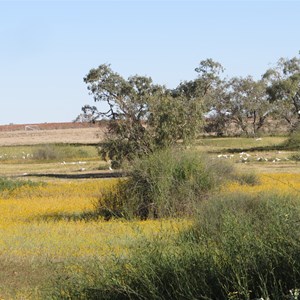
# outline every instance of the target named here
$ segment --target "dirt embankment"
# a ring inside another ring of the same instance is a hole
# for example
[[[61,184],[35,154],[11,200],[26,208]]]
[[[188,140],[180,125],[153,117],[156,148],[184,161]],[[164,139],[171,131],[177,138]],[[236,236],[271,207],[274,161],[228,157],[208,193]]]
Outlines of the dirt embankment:
[[[106,126],[104,122],[92,123],[75,123],[53,123],[31,124],[3,125],[0,126],[0,146],[23,145],[58,143],[69,143],[92,144],[98,143],[103,139]]]

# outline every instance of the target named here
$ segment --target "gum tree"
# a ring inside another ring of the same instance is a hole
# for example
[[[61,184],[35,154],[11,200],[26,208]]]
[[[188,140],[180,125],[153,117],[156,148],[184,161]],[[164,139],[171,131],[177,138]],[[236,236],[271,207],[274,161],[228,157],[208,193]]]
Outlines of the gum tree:
[[[248,136],[256,136],[261,128],[264,126],[267,119],[274,111],[273,105],[267,99],[265,82],[261,80],[256,81],[250,76],[246,77],[235,77],[230,80],[228,84],[228,96],[224,104],[224,108],[227,112],[230,120],[243,132]]]
[[[112,160],[116,167],[124,160],[131,160],[137,156],[142,156],[152,152],[159,148],[172,146],[180,140],[187,141],[194,137],[199,129],[202,119],[201,101],[195,98],[190,99],[184,95],[176,95],[171,91],[160,85],[155,85],[150,77],[147,77],[135,75],[125,79],[120,75],[112,70],[110,65],[103,64],[89,72],[84,79],[88,89],[96,102],[101,101],[107,104],[107,111],[98,111],[97,106],[83,106],[85,112],[90,111],[94,117],[94,120],[104,118],[108,120],[107,134],[100,151],[103,158]]]
[[[268,70],[266,72],[263,76],[264,79],[267,83],[267,91],[268,97],[270,102],[275,104],[278,115],[288,123],[291,130],[292,131],[297,127],[300,121],[300,58],[294,57],[290,59],[286,58],[280,58],[277,63],[275,67]]]

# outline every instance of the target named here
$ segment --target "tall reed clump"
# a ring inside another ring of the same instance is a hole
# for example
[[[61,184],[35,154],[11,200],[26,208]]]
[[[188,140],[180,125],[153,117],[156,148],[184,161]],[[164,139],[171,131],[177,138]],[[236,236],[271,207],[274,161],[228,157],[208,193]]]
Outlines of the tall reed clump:
[[[92,274],[86,274],[83,278],[89,278],[89,283],[81,278],[73,278],[69,287],[63,282],[59,283],[71,299],[75,295],[81,299],[204,299],[236,300],[269,299],[275,300],[290,299],[299,299],[300,273],[300,197],[266,194],[257,195],[241,194],[220,196],[201,202],[194,225],[179,234],[176,239],[161,238],[141,241],[132,246],[132,252],[130,256],[118,257],[105,267],[99,262],[92,263]]]
[[[212,265],[205,271],[208,287],[212,285],[214,289],[207,292],[212,299],[255,299],[259,298],[268,299],[299,299],[290,297],[300,286],[300,197],[293,195],[278,195],[270,193],[252,195],[240,193],[235,195],[229,194],[219,196],[204,203],[201,207],[194,228],[183,236],[185,240],[200,246],[207,256]]]
[[[223,182],[233,174],[233,166],[227,163],[209,159],[200,154],[189,151],[178,151],[177,149],[160,151],[143,158],[134,161],[128,172],[128,179],[120,181],[113,191],[109,191],[103,194],[98,204],[97,210],[108,218],[111,216],[123,216],[129,218],[138,216],[144,219],[151,217],[167,217],[189,215],[194,211],[195,205],[206,197],[209,191],[221,186]]]

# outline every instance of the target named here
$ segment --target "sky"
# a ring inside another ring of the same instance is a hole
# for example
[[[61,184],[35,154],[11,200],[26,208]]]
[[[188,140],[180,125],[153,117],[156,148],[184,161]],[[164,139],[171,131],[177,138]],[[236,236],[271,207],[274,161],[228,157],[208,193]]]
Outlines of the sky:
[[[95,68],[104,63],[110,64],[112,69],[125,78],[136,74],[151,77],[154,83],[165,85],[169,88],[175,88],[181,81],[195,79],[198,74],[194,71],[201,60],[210,58],[221,63],[226,70],[225,75],[230,77],[251,75],[257,80],[269,68],[274,66],[279,58],[299,56],[300,44],[299,34],[300,24],[300,1],[260,1],[256,0],[248,1],[200,1],[175,1],[169,0],[137,1],[70,1],[27,1],[0,1],[0,124],[28,124],[73,121],[81,112],[81,107],[87,104],[96,105],[101,109],[103,104],[94,102],[83,79],[90,69]]]

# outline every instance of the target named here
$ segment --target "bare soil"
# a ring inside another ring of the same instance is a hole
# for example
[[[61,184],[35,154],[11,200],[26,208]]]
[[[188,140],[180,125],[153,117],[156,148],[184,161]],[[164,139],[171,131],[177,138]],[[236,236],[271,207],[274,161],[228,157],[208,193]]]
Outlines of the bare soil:
[[[94,123],[96,124],[88,123],[44,123],[42,124],[31,124],[9,125],[4,125],[0,126],[0,146],[25,145],[43,144],[60,143],[68,143],[91,144],[99,143],[103,139],[105,130],[105,123]]]

